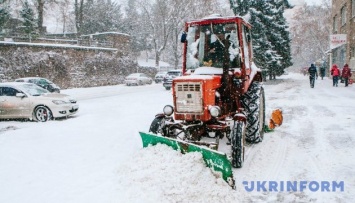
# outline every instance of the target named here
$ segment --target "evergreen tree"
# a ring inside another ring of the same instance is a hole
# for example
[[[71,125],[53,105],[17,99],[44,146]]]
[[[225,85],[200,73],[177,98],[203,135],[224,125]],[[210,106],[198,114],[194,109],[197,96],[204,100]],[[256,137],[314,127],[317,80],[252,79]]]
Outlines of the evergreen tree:
[[[126,16],[124,19],[123,28],[122,26],[123,32],[128,33],[131,37],[132,49],[133,53],[134,51],[138,56],[140,51],[146,50],[150,50],[153,48],[149,45],[151,40],[149,36],[149,28],[148,24],[144,22],[144,18],[142,14],[138,11],[137,7],[138,7],[137,3],[138,4],[137,0],[128,0],[127,5],[125,9]]]
[[[29,5],[28,1],[26,1],[23,3],[23,7],[21,11],[20,10],[20,14],[23,20],[23,24],[25,33],[29,36],[29,37],[31,41],[31,35],[35,30],[35,26],[36,22],[34,16],[34,12],[32,8]]]
[[[262,69],[264,76],[269,75],[269,79],[271,79],[271,76],[275,75],[275,72],[278,66],[279,55],[274,50],[274,45],[270,42],[269,37],[270,32],[268,30],[271,24],[272,15],[273,15],[271,7],[266,1],[260,0],[262,1],[257,1],[251,2],[249,10],[250,19],[249,21],[253,26],[252,30],[252,34],[254,49],[254,56],[255,56],[254,60],[257,65]]]
[[[285,18],[283,16],[284,10],[291,7],[287,0],[253,0],[249,1],[243,0],[230,0],[231,7],[235,15],[247,16],[252,26],[252,33],[254,49],[254,61],[263,71],[263,72],[268,74],[270,79],[271,79],[284,73],[284,69],[292,65],[291,58],[290,42],[289,33]]]
[[[120,5],[116,3],[109,0],[95,0],[87,1],[84,5],[84,9],[83,20],[81,28],[82,34],[90,34],[98,32],[118,31],[123,29],[122,27],[123,18]]]
[[[276,70],[276,75],[281,75],[284,73],[284,69],[293,65],[292,61],[291,52],[291,41],[289,32],[289,28],[286,21],[285,17],[283,15],[285,9],[289,9],[291,7],[287,0],[271,0],[270,2],[273,8],[274,12],[273,19],[273,23],[269,30],[272,31],[268,34],[270,42],[272,43],[275,51],[281,57],[279,61],[279,65]]]
[[[8,7],[2,7],[1,5],[0,10],[0,34],[4,26],[9,19],[10,17],[10,13]]]
[[[249,0],[229,0],[230,2],[231,8],[233,11],[235,15],[239,15],[242,16],[246,15],[249,11],[249,9],[251,1]]]

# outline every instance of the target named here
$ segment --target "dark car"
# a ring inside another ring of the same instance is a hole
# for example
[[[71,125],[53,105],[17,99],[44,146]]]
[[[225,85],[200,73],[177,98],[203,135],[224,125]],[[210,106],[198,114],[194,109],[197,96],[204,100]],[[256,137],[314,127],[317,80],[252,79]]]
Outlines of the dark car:
[[[27,77],[25,78],[19,78],[14,81],[17,82],[23,82],[32,83],[37,85],[53,93],[53,92],[60,93],[60,87],[55,84],[47,79],[46,78],[36,77]]]
[[[163,86],[164,86],[166,90],[170,90],[172,86],[172,81],[174,78],[182,75],[182,70],[172,70],[168,71],[163,80]]]
[[[162,72],[158,72],[155,76],[154,81],[155,79],[155,83],[159,83],[162,82],[167,73],[168,72],[164,71]]]

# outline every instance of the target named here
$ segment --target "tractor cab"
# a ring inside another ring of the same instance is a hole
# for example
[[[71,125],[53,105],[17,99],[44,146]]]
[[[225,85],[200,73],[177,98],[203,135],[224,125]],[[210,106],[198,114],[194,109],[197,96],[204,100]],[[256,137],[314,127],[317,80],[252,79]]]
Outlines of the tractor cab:
[[[184,44],[184,49],[183,72],[194,72],[197,74],[223,74],[223,67],[232,70],[237,73],[250,74],[252,55],[250,31],[250,25],[241,18],[239,17],[229,17],[225,18],[213,16],[196,21],[192,21],[185,24],[185,32],[182,36],[181,40]]]

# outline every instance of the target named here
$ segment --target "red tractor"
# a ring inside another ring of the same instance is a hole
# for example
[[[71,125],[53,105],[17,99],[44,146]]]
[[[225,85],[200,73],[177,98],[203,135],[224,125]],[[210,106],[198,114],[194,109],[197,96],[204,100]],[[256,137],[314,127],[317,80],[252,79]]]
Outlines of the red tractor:
[[[221,165],[230,163],[234,167],[241,168],[244,160],[244,145],[245,141],[252,143],[262,142],[265,124],[265,104],[261,70],[253,62],[253,58],[251,34],[251,25],[240,17],[230,17],[210,16],[210,17],[185,23],[185,29],[181,39],[183,46],[183,75],[174,79],[172,85],[173,105],[166,105],[163,109],[163,113],[157,115],[151,124],[149,133],[141,133],[144,147],[150,144],[164,143],[184,152],[197,151],[202,151],[204,159],[208,165],[212,163],[213,167],[220,165],[220,157],[216,158],[211,157],[204,152],[223,155],[229,160]],[[225,139],[224,147],[229,149],[225,155],[219,147]],[[228,169],[223,168],[219,170],[223,173]],[[228,177],[223,177],[229,182]],[[192,144],[194,149],[191,149]]]

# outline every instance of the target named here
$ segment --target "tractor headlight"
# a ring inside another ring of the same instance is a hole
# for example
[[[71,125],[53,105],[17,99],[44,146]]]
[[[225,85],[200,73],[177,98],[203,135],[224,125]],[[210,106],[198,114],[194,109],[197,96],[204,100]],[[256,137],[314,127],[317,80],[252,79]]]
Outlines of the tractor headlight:
[[[209,109],[211,116],[216,117],[218,117],[221,113],[221,109],[217,106],[211,106]]]
[[[173,114],[174,110],[172,106],[170,105],[166,105],[163,109],[164,114],[167,116],[169,116]]]

